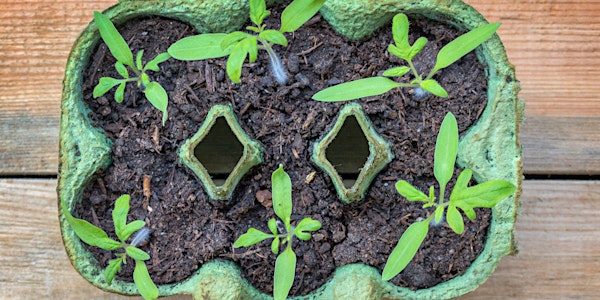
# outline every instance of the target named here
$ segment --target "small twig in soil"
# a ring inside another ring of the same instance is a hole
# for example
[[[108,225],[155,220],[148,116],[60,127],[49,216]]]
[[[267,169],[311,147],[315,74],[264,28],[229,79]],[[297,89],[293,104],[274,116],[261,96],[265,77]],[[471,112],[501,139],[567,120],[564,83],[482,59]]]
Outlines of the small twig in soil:
[[[191,88],[191,85],[186,85],[185,87],[186,91],[188,91],[191,98],[195,101],[199,103],[203,103],[196,95]]]
[[[242,108],[239,113],[238,116],[240,116],[240,117],[250,108],[251,104],[250,102],[247,102]]]
[[[303,51],[296,54],[298,56],[304,56],[310,53],[315,50],[322,45],[323,45],[323,42],[318,42],[312,47],[308,49]]]

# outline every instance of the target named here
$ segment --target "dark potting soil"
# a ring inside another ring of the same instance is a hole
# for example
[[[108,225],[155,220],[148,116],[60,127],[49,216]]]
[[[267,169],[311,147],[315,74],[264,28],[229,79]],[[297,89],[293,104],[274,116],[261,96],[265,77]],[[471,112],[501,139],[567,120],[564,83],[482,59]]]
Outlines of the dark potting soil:
[[[275,216],[270,205],[271,173],[282,163],[293,182],[293,224],[306,216],[320,221],[324,226],[308,241],[295,241],[293,246],[298,258],[292,295],[306,294],[321,286],[332,277],[336,267],[354,263],[363,263],[382,270],[388,256],[407,227],[419,218],[426,218],[432,211],[423,210],[419,203],[409,203],[396,193],[394,183],[403,178],[423,190],[435,184],[432,165],[436,135],[445,114],[449,111],[456,116],[461,134],[476,121],[485,107],[487,81],[483,66],[472,53],[434,77],[450,92],[446,100],[435,96],[415,97],[413,90],[395,90],[381,96],[365,98],[359,101],[379,134],[393,145],[394,159],[374,180],[365,198],[355,205],[345,205],[339,200],[329,177],[310,161],[313,144],[330,130],[343,103],[332,104],[313,101],[309,98],[319,90],[338,83],[376,75],[402,63],[385,50],[392,41],[391,25],[376,31],[370,39],[350,41],[340,36],[318,16],[296,32],[288,35],[290,47],[274,47],[287,67],[289,78],[286,85],[279,85],[270,74],[267,54],[262,50],[256,63],[244,65],[241,84],[232,84],[225,74],[225,59],[190,62],[183,62],[172,59],[160,65],[161,71],[151,74],[152,79],[161,83],[169,93],[169,118],[165,126],[161,126],[161,113],[150,105],[133,83],[127,85],[124,103],[116,104],[111,91],[98,99],[92,98],[92,91],[101,76],[119,77],[114,68],[115,61],[103,42],[99,45],[84,75],[83,97],[90,109],[89,117],[114,143],[112,151],[113,164],[88,184],[74,213],[102,228],[115,238],[111,214],[115,199],[124,194],[131,194],[131,210],[129,221],[144,219],[152,232],[148,241],[140,247],[152,256],[147,263],[151,277],[159,285],[187,279],[205,263],[215,259],[232,260],[241,267],[243,277],[263,292],[271,293],[275,258],[268,240],[250,248],[232,249],[233,242],[251,226],[268,233],[267,221]],[[243,178],[229,201],[211,201],[193,173],[179,162],[177,155],[180,146],[198,130],[211,107],[216,104],[231,104],[243,129],[265,147],[264,163],[253,168]],[[457,235],[445,224],[432,228],[416,256],[404,271],[391,282],[414,289],[429,287],[462,274],[484,247],[491,216],[490,210],[479,209],[475,221],[465,220],[465,234]],[[180,38],[195,34],[192,28],[177,21],[158,18],[143,18],[117,27],[134,52],[144,48],[144,62],[149,60]],[[429,43],[415,59],[415,66],[424,73],[432,69],[438,50],[461,33],[441,23],[419,19],[411,19],[411,43],[420,36],[428,37]],[[115,254],[93,247],[88,247],[103,268]],[[133,263],[128,263],[118,274],[119,279],[132,281]],[[278,10],[273,9],[274,14],[266,21],[278,21]]]

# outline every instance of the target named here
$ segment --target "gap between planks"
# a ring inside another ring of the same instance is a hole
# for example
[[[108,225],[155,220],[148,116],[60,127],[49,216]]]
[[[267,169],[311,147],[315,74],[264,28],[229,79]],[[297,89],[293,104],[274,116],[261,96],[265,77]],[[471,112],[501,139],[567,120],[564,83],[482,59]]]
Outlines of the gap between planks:
[[[514,299],[595,298],[600,287],[600,229],[597,225],[600,214],[600,181],[572,181],[537,180],[523,182],[522,211],[517,225],[520,253],[515,257],[505,257],[487,282],[474,292],[461,299]],[[0,240],[3,250],[0,255],[0,295],[30,299],[46,298],[57,299],[131,299],[126,297],[103,292],[85,281],[71,266],[62,244],[57,217],[56,180],[17,180],[5,179],[0,181]],[[168,299],[190,299],[189,296],[176,296]]]

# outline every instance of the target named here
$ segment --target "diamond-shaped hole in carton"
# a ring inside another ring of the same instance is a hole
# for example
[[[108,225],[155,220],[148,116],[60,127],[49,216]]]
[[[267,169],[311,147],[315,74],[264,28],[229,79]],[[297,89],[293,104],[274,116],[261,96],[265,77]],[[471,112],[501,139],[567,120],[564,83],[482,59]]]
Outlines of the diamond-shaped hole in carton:
[[[325,152],[327,160],[330,162],[342,179],[345,187],[350,188],[354,185],[370,154],[369,149],[369,144],[355,116],[348,116],[345,120],[338,133],[333,140],[328,146]]]
[[[207,171],[216,186],[222,186],[242,157],[244,148],[241,143],[235,135],[224,117],[218,117],[207,135],[198,144],[194,149],[194,155]]]

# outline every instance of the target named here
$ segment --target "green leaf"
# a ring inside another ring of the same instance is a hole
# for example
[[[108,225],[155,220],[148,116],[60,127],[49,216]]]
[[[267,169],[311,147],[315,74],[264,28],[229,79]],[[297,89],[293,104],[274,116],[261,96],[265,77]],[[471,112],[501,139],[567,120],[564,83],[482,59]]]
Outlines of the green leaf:
[[[472,171],[469,169],[464,169],[459,175],[454,186],[453,192],[454,194],[454,191],[459,190],[465,189],[467,188],[472,176]],[[452,196],[451,194],[450,201],[452,201]]]
[[[253,36],[251,36],[242,41],[241,44],[247,49],[249,57],[249,62],[251,63],[255,62],[257,58],[258,52],[257,38]]]
[[[247,33],[239,31],[235,31],[228,34],[224,37],[220,45],[221,49],[228,49],[229,47],[234,45],[240,42],[241,40],[250,36],[252,36]]]
[[[439,224],[442,220],[444,214],[445,206],[438,206],[435,211],[434,214],[435,218],[434,219],[436,224]]]
[[[279,249],[280,241],[279,237],[275,237],[272,242],[271,247],[271,249],[274,254],[278,254],[279,253]]]
[[[474,220],[476,216],[476,214],[472,207],[469,206],[464,203],[462,203],[462,205],[460,207],[468,218],[471,220]]]
[[[124,99],[124,93],[126,85],[126,83],[124,80],[117,88],[115,91],[114,96],[115,101],[118,103],[122,103]]]
[[[493,181],[488,181],[469,188],[456,190],[451,194],[451,200],[457,206],[462,208],[463,203],[472,208],[476,207],[491,208],[495,206],[499,202],[514,194],[516,187],[510,182],[502,180],[491,180]]]
[[[249,52],[248,46],[251,45],[251,41],[248,41],[249,37],[237,43],[232,49],[227,61],[226,70],[229,77],[234,83],[239,83],[241,75],[242,70],[242,66],[245,59]],[[256,38],[253,36],[255,44],[256,44]],[[257,48],[254,50],[257,51]]]
[[[109,286],[111,284],[114,278],[116,273],[121,269],[122,264],[122,260],[121,258],[117,258],[109,261],[109,263],[104,272],[104,276],[105,280]]]
[[[164,89],[159,83],[155,82],[150,82],[146,87],[144,91],[146,97],[150,102],[153,106],[163,113],[162,121],[163,127],[168,117],[167,109],[168,99],[167,93]]]
[[[446,90],[436,81],[432,79],[427,79],[429,80],[425,80],[420,83],[420,87],[429,92],[439,97],[444,97],[442,98],[448,97],[448,94]]]
[[[351,100],[383,94],[394,88],[402,87],[402,85],[392,80],[385,77],[372,77],[357,80],[336,85],[323,90],[313,95],[312,99],[319,101],[330,102],[334,102]]]
[[[293,232],[300,240],[309,240],[311,236],[312,235],[306,231],[315,231],[320,229],[322,225],[319,221],[311,219],[312,218],[304,218],[297,224]]]
[[[138,70],[142,70],[143,69],[143,65],[142,61],[144,50],[139,50],[136,56],[136,67]]]
[[[136,263],[133,275],[134,282],[139,292],[144,299],[148,300],[152,300],[158,298],[159,294],[159,290],[153,282],[149,275],[146,265],[143,261],[136,260]]]
[[[273,235],[277,235],[278,233],[277,224],[277,220],[275,218],[271,218],[268,222],[268,226]]]
[[[252,22],[258,26],[263,22],[264,18],[271,14],[270,13],[270,12],[266,10],[266,4],[264,0],[250,0],[250,18]]]
[[[401,237],[398,243],[388,258],[382,274],[382,279],[386,281],[390,280],[402,271],[414,257],[428,232],[430,218],[422,221],[414,223],[408,227],[408,228]]]
[[[460,213],[454,205],[449,205],[446,217],[448,224],[454,232],[458,234],[462,234],[464,231],[464,223],[462,217]]]
[[[288,232],[290,231],[290,221],[292,210],[292,193],[291,180],[288,174],[284,171],[282,163],[280,164],[278,169],[272,173],[272,196],[273,208],[275,213],[284,223]]]
[[[473,50],[491,37],[496,31],[500,25],[500,23],[494,23],[481,26],[472,30],[467,33],[460,36],[442,48],[439,52],[436,59],[436,63],[431,72],[432,74],[452,64]]]
[[[259,34],[259,37],[271,43],[280,45],[284,46],[288,46],[288,42],[286,38],[281,32],[274,30],[265,30]]]
[[[402,76],[409,72],[410,70],[410,68],[406,66],[401,66],[399,67],[395,67],[384,71],[383,76],[390,77],[396,77]]]
[[[402,180],[401,180],[397,182],[395,186],[398,193],[408,200],[411,201],[421,201],[428,202],[429,198],[422,192],[416,188],[406,181]]]
[[[319,10],[322,7],[326,0],[294,0],[286,7],[282,13],[281,18],[281,26],[279,31],[283,33],[288,32],[292,32],[296,30],[313,17]]]
[[[125,241],[134,233],[140,229],[145,226],[145,221],[141,220],[136,220],[126,225],[124,230],[123,231],[122,236],[123,234],[123,241]]]
[[[129,201],[130,203],[130,197],[127,193],[118,198],[115,202],[114,208],[112,212],[112,215],[115,231],[118,237],[122,242],[126,241],[126,237],[124,236],[127,220],[127,216],[129,212],[130,208]]]
[[[121,80],[109,77],[101,77],[98,84],[95,87],[93,91],[93,98],[97,98],[104,95],[107,92],[115,86],[123,82],[123,80]]]
[[[137,260],[144,261],[150,259],[150,256],[144,251],[136,247],[132,246],[129,246],[125,248],[127,255],[137,261]]]
[[[408,57],[410,58],[408,59],[413,59],[423,48],[427,43],[429,41],[425,38],[423,37],[419,37],[421,38],[418,38],[410,49]]]
[[[118,60],[115,64],[115,68],[118,73],[124,78],[126,79],[129,78],[129,74],[127,69],[124,64],[119,61]]]
[[[76,235],[84,242],[92,246],[99,247],[106,250],[113,250],[121,248],[121,243],[111,239],[107,236],[106,232],[99,228],[84,220],[73,217],[68,211],[64,210],[67,221],[71,226]]]
[[[452,113],[447,113],[442,123],[437,137],[434,158],[434,175],[440,186],[440,190],[443,190],[451,178],[453,174],[456,157],[458,149],[458,129],[455,117]]]
[[[389,45],[387,50],[393,55],[397,57],[407,61],[409,60],[410,48],[408,48],[405,50],[397,47],[393,45]]]
[[[407,53],[410,47],[409,45],[408,36],[409,24],[407,16],[404,14],[400,13],[395,15],[393,19],[392,26],[392,32],[394,41],[398,50]]]
[[[274,300],[285,300],[293,284],[294,279],[295,275],[296,261],[296,256],[289,245],[276,259],[274,275],[274,283],[273,290]]]
[[[94,15],[94,19],[95,23],[99,30],[101,36],[103,40],[108,47],[111,53],[117,60],[130,67],[134,68],[133,56],[131,51],[125,40],[123,38],[109,19],[101,13],[95,10]]]
[[[249,247],[269,238],[273,238],[274,236],[275,235],[265,233],[261,231],[251,227],[252,228],[249,228],[247,232],[243,234],[235,241],[233,246],[234,248],[245,247]]]
[[[435,191],[433,186],[430,186],[429,191],[429,200],[430,202],[434,202],[435,200]]]
[[[229,49],[222,50],[221,45],[223,39],[228,35],[223,33],[215,33],[213,34],[203,34],[184,38],[171,45],[168,49],[168,53],[174,58],[180,60],[199,60],[223,57],[228,55],[230,51]]]
[[[167,53],[163,53],[159,54],[150,61],[148,62],[144,68],[144,70],[146,70],[159,71],[160,69],[159,64],[166,61],[171,58],[171,55]]]

